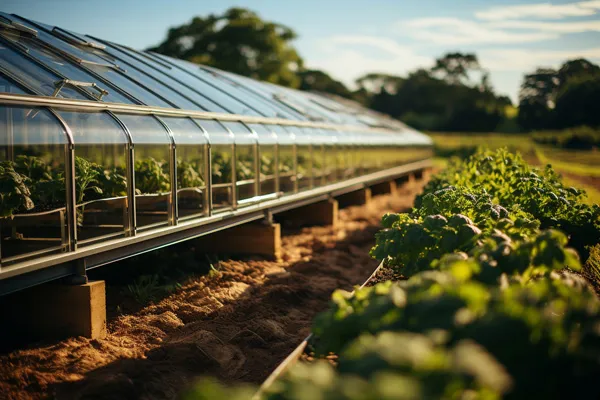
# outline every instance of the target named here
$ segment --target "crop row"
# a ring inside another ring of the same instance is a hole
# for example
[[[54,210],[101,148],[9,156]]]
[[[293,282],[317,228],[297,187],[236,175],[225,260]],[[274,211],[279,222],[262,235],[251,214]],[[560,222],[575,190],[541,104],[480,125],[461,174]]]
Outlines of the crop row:
[[[598,398],[600,391],[596,381],[600,373],[600,302],[580,273],[582,258],[588,267],[598,266],[600,223],[600,208],[583,204],[584,193],[574,188],[565,187],[550,167],[540,170],[529,167],[520,156],[500,150],[494,152],[480,151],[467,160],[455,163],[432,179],[418,198],[411,213],[385,215],[372,255],[407,277],[404,281],[383,283],[357,290],[353,295],[343,291],[334,292],[332,308],[316,317],[313,327],[312,348],[317,356],[338,355],[335,363],[323,360],[310,363],[298,363],[262,397],[270,399],[397,399]],[[207,380],[190,393],[190,398],[246,398],[247,392],[232,393]]]
[[[63,169],[37,156],[20,155],[13,161],[0,161],[0,218],[30,211],[40,211],[65,206],[65,178]],[[127,186],[126,171],[120,167],[109,169],[80,157],[75,157],[76,199],[78,204],[85,201],[122,196],[126,195]],[[135,162],[135,185],[137,194],[164,193],[170,190],[169,162],[157,160],[151,156]],[[191,162],[177,161],[177,184],[179,188],[195,188],[204,186],[204,179],[198,171],[202,171],[202,159]],[[230,160],[226,154],[217,153],[213,154],[213,183],[228,183],[232,181]],[[239,180],[254,179],[253,158],[239,156],[236,165],[236,173]],[[273,159],[262,154],[261,159],[261,174],[271,176],[274,172]],[[283,159],[281,172],[289,172],[293,166],[291,160]]]

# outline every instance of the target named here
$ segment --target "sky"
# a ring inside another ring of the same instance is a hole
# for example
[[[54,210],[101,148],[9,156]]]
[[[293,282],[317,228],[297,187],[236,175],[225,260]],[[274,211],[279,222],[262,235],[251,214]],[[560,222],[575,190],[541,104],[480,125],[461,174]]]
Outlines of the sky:
[[[168,28],[188,22],[193,16],[220,13],[232,6],[246,7],[258,13],[262,18],[289,26],[299,35],[294,44],[308,68],[321,69],[353,88],[354,80],[365,73],[378,72],[404,76],[415,69],[431,67],[436,58],[450,51],[475,52],[482,66],[490,71],[491,83],[498,93],[506,94],[516,101],[523,75],[540,67],[557,67],[567,59],[583,57],[600,64],[600,0],[572,1],[460,0],[305,0],[298,1],[272,0],[239,1],[213,0],[1,0],[0,10],[141,49],[161,43]]]

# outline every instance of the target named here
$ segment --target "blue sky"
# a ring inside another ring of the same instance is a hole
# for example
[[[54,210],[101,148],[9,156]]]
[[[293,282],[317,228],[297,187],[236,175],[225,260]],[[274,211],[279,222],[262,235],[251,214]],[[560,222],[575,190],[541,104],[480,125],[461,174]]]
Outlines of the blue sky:
[[[523,74],[541,66],[557,67],[568,58],[585,57],[600,64],[600,0],[583,1],[447,0],[308,0],[294,1],[272,0],[243,1],[211,0],[107,0],[103,1],[73,0],[2,0],[0,10],[80,32],[93,35],[141,49],[158,43],[164,38],[167,28],[187,22],[194,16],[221,12],[232,6],[248,7],[259,13],[263,18],[288,25],[299,34],[295,44],[307,67],[322,69],[349,85],[359,76],[367,72],[381,72],[402,75],[417,68],[431,66],[435,58],[447,51],[469,51],[477,54],[483,67],[490,70],[492,83],[498,92],[506,94],[515,100]]]

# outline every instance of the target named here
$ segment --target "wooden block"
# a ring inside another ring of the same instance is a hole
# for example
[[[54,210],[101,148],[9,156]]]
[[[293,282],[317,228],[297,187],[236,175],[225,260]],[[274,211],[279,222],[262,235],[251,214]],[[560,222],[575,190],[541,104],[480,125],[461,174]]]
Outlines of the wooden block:
[[[280,224],[248,223],[217,232],[197,239],[196,249],[209,253],[244,254],[254,254],[261,255],[274,260],[281,260],[281,229]]]
[[[396,194],[397,188],[396,183],[397,182],[393,180],[391,181],[384,182],[371,186],[372,195],[393,194],[391,195]]]
[[[365,188],[338,196],[336,199],[339,203],[339,207],[343,208],[344,207],[356,205],[366,205],[371,201],[372,193],[370,188]]]
[[[338,224],[338,220],[339,204],[337,200],[333,199],[329,199],[288,211],[276,216],[280,221],[284,221],[290,225],[310,226],[311,225],[331,225],[335,228]]]
[[[106,298],[104,281],[94,281],[80,285],[71,285],[59,283],[51,283],[38,286],[12,295],[8,298],[10,311],[2,315],[2,325],[6,324],[17,332],[27,332],[32,338],[45,339],[63,338],[81,336],[92,339],[106,338]]]

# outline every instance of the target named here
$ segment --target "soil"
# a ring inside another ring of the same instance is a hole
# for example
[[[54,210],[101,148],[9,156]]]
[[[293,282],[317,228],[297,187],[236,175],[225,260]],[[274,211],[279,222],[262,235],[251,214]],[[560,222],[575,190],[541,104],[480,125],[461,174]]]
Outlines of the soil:
[[[260,383],[309,334],[312,318],[328,305],[331,292],[338,288],[349,290],[365,281],[379,264],[368,256],[381,216],[388,211],[407,211],[412,205],[414,195],[420,191],[423,182],[412,182],[400,187],[397,195],[376,196],[368,206],[350,207],[340,211],[340,222],[337,227],[312,227],[283,231],[283,262],[265,261],[255,257],[239,260],[219,261],[219,271],[182,280],[181,286],[163,299],[129,312],[125,315],[109,310],[108,337],[101,340],[74,338],[58,342],[32,345],[0,355],[0,398],[18,399],[55,397],[61,399],[96,398],[174,398],[184,389],[202,376],[214,376],[227,383],[240,382]],[[107,291],[109,308],[120,307],[110,300],[111,291],[109,286]]]

